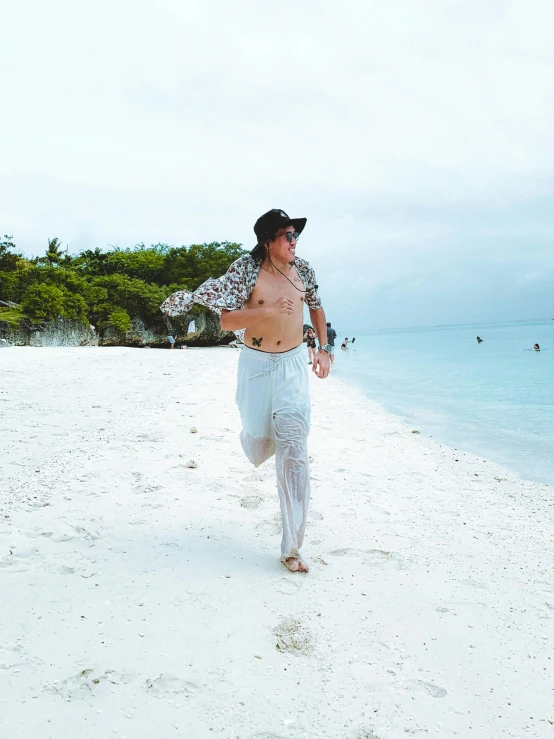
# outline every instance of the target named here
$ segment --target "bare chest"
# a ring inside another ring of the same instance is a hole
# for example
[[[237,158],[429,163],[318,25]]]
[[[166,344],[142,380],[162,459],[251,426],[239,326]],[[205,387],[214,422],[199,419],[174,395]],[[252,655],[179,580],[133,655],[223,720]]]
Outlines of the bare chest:
[[[273,275],[262,269],[261,268],[254,289],[248,302],[250,307],[255,307],[265,305],[270,305],[283,297],[287,297],[291,299],[297,308],[303,308],[305,297],[305,288],[303,282],[294,268],[287,275],[288,279],[279,274]]]

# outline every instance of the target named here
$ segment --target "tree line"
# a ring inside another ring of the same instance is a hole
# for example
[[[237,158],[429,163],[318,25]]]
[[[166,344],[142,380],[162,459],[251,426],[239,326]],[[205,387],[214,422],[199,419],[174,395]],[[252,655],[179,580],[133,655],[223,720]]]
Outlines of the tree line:
[[[5,235],[0,243],[0,301],[17,305],[16,312],[35,321],[54,319],[60,316],[85,323],[93,323],[101,334],[110,326],[122,332],[130,330],[132,318],[141,318],[147,325],[160,324],[162,317],[158,307],[173,292],[183,289],[192,291],[210,277],[217,277],[225,273],[231,263],[245,253],[240,244],[229,242],[216,242],[175,247],[164,244],[146,246],[141,243],[130,249],[122,249],[116,246],[105,252],[99,248],[86,250],[74,255],[68,253],[58,238],[48,240],[45,256],[28,259],[18,252],[12,236]],[[0,321],[4,309],[0,305]],[[198,306],[194,306],[197,311],[205,310]]]

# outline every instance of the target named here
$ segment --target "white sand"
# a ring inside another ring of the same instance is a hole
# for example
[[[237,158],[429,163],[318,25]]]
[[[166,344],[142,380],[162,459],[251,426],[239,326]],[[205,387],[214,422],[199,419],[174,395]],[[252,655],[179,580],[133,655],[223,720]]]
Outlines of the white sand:
[[[1,638],[0,643],[0,736],[12,739],[165,739],[169,738],[282,739],[286,738],[389,739],[425,736],[495,739],[554,736],[552,636],[554,621],[552,488],[521,481],[504,470],[411,433],[410,428],[332,377],[323,383],[312,376],[313,421],[310,442],[314,491],[304,554],[313,566],[309,576],[288,573],[279,562],[279,512],[272,461],[255,471],[241,454],[233,389],[238,352],[229,348],[181,351],[110,349],[34,349],[21,346],[0,353],[1,514],[0,531]]]

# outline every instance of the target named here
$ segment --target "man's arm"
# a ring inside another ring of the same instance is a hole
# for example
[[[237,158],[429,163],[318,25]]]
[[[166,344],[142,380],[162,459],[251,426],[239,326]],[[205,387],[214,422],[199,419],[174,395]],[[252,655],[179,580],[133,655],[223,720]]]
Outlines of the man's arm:
[[[268,318],[273,314],[278,313],[288,315],[292,313],[294,305],[292,300],[287,297],[280,297],[274,304],[262,307],[248,308],[230,311],[224,309],[221,314],[220,321],[220,326],[223,331],[229,331],[247,329],[254,323]]]
[[[253,308],[249,309],[241,309],[232,311],[226,310],[222,311],[220,319],[220,326],[223,331],[229,331],[247,329],[253,323],[268,316],[268,312],[267,308]]]
[[[327,331],[325,315],[323,308],[315,309],[309,308],[310,318],[318,337],[320,346],[327,344]],[[312,367],[312,371],[321,379],[327,378],[330,370],[330,360],[329,355],[326,351],[322,350],[316,353]]]

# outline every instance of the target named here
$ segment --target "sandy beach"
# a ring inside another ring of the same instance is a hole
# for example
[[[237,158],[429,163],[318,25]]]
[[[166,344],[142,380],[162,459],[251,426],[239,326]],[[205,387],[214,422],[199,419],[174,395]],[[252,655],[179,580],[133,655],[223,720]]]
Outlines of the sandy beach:
[[[308,575],[290,574],[279,562],[280,520],[273,462],[254,470],[242,454],[234,395],[238,351],[227,347],[183,351],[107,348],[60,349],[16,347],[0,352],[0,582],[2,590],[0,658],[0,736],[15,739],[171,739],[400,739],[404,737],[499,739],[554,736],[554,672],[553,489],[521,480],[504,469],[424,437],[333,376],[323,382],[311,376],[312,412],[310,443],[313,488],[304,554],[312,569]]]

